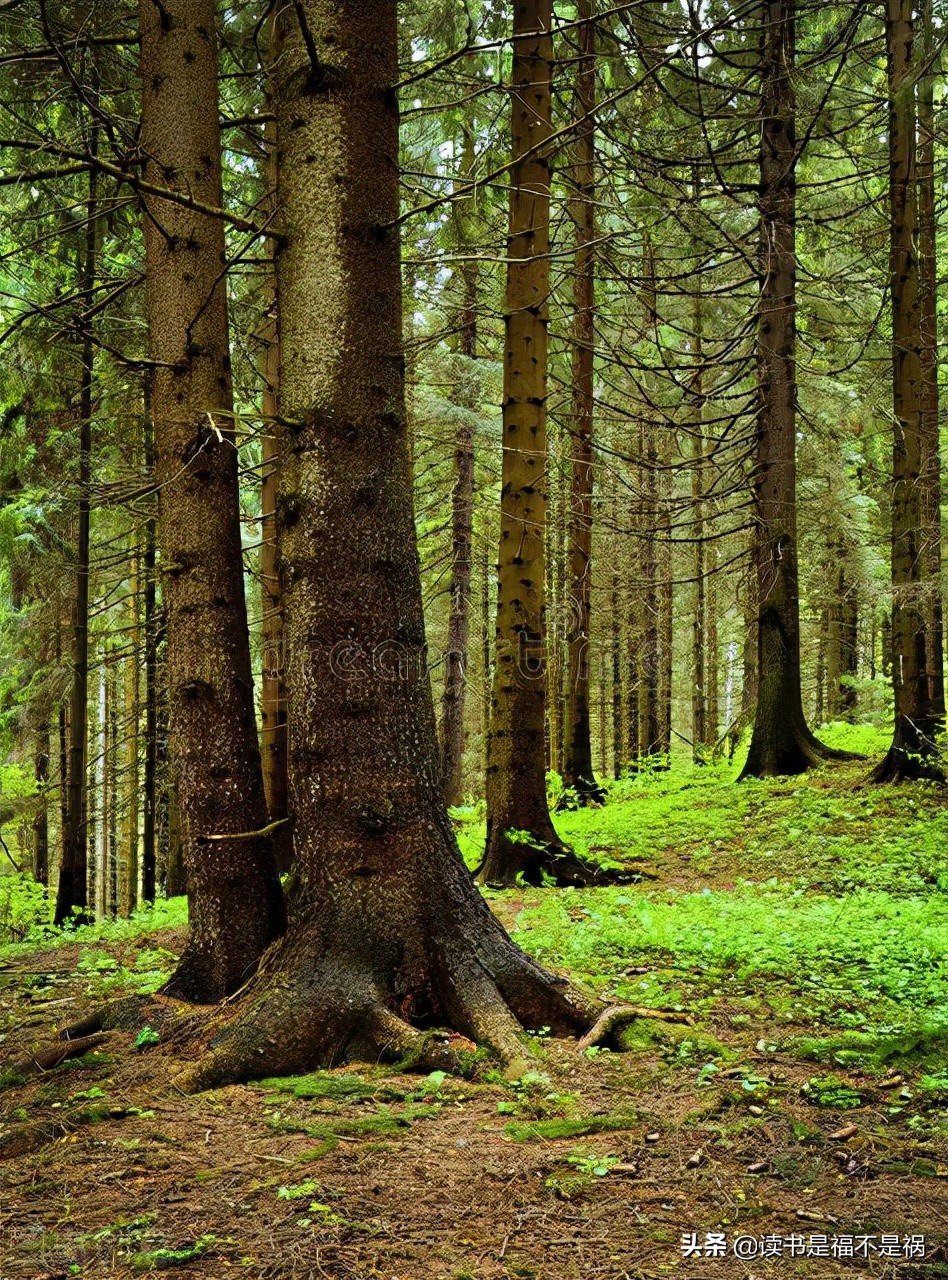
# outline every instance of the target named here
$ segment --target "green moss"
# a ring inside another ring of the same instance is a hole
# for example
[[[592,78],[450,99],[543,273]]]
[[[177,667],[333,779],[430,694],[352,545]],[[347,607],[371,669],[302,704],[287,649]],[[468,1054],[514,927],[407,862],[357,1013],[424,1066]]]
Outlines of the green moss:
[[[622,1115],[592,1116],[576,1119],[558,1118],[525,1122],[517,1121],[508,1123],[504,1130],[505,1136],[514,1142],[567,1139],[599,1133],[633,1129],[639,1123],[637,1115],[630,1113]]]
[[[363,1117],[330,1119],[313,1123],[294,1117],[287,1117],[278,1112],[272,1113],[267,1122],[269,1127],[279,1131],[303,1133],[311,1137],[329,1140],[339,1137],[357,1137],[370,1134],[394,1135],[420,1119],[432,1118],[440,1113],[441,1108],[437,1105],[422,1106],[408,1106],[398,1113],[385,1106],[379,1107],[375,1113]]]

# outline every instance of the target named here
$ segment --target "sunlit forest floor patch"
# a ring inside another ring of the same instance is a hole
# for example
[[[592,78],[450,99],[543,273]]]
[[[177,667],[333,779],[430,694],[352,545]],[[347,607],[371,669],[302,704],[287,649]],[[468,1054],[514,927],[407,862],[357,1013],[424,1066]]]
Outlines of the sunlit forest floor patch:
[[[182,1099],[167,1086],[185,1048],[173,1033],[115,1032],[94,1051],[29,1080],[8,1069],[105,996],[156,990],[183,942],[183,899],[127,922],[88,927],[56,946],[38,930],[0,952],[3,1083],[2,1275],[13,1280],[76,1276],[323,1276],[364,1280],[587,1280],[591,1277],[848,1276],[948,1276],[948,813],[943,792],[924,786],[865,788],[866,765],[852,763],[791,782],[732,784],[733,769],[682,769],[618,783],[603,808],[559,815],[558,828],[584,855],[623,866],[626,883],[591,890],[524,889],[488,894],[493,908],[527,950],[609,998],[656,1010],[624,1032],[622,1054],[534,1036],[536,1055],[507,1074],[485,1067],[476,1080],[394,1073],[382,1066],[352,1066]],[[34,905],[17,897],[7,877],[7,928],[28,928]],[[473,858],[481,836],[474,811],[458,815],[462,845]],[[837,744],[859,747],[858,731],[839,731]]]

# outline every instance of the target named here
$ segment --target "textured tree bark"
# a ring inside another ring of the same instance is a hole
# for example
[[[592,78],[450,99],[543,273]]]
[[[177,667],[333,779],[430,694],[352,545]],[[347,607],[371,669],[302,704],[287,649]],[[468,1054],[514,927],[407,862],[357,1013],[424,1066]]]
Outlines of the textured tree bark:
[[[916,247],[918,231],[914,41],[913,6],[909,0],[885,0],[885,27],[889,108],[890,283],[892,300],[893,438],[892,502],[892,590],[891,657],[895,702],[895,722],[892,746],[871,775],[873,781],[887,782],[924,777],[944,777],[931,758],[935,751],[933,738],[938,726],[930,694],[924,591],[923,467],[925,458],[922,368],[922,320],[919,294],[920,274]]]
[[[642,462],[639,472],[642,497],[639,539],[643,584],[641,595],[641,648],[639,660],[639,742],[638,759],[654,765],[660,763],[662,750],[660,717],[661,661],[660,647],[659,564],[656,536],[659,524],[658,505],[658,453],[654,427],[643,423],[640,427],[640,455]]]
[[[857,699],[856,691],[851,681],[857,674],[858,644],[858,597],[855,585],[848,581],[843,547],[838,550],[837,568],[832,583],[831,601],[828,611],[828,624],[825,660],[826,698],[827,715],[831,719],[853,720]]]
[[[65,821],[53,924],[61,925],[75,909],[82,918],[88,905],[88,863],[86,817],[86,782],[88,710],[90,538],[90,489],[95,352],[91,319],[83,325],[79,401],[79,490],[75,593],[73,604],[73,670],[69,701],[69,743],[67,769]],[[98,196],[96,171],[94,165],[89,172],[86,206],[86,233],[79,273],[81,289],[91,309],[94,290],[98,252]],[[90,154],[96,155],[97,126],[92,127]]]
[[[450,807],[461,803],[464,799],[462,770],[465,740],[466,673],[469,641],[474,499],[474,437],[471,417],[461,416],[458,423],[455,447],[455,481],[452,497],[452,559],[448,632],[440,732],[442,771],[445,803]],[[459,320],[459,351],[466,361],[474,361],[477,356],[477,307],[478,271],[476,262],[468,260],[461,264],[462,303]],[[472,239],[469,223],[471,198],[455,203],[456,241],[460,253],[470,252]],[[477,386],[470,368],[464,371],[459,401],[471,416],[477,407]],[[471,126],[464,124],[462,163],[465,177],[470,180],[474,172],[474,135]]]
[[[704,418],[705,398],[704,303],[700,270],[693,281],[694,294],[692,299],[693,367],[689,388],[692,404],[693,421],[692,454],[692,535],[694,539],[694,610],[692,626],[692,748],[694,763],[706,763],[716,742],[716,726],[709,727],[709,686],[706,646],[709,615],[707,595],[707,554],[704,493],[705,485],[705,455]],[[700,201],[700,183],[696,172],[692,186],[694,198]]]
[[[147,903],[155,901],[157,853],[158,675],[159,616],[156,595],[156,520],[150,510],[144,526],[143,572],[144,714],[144,733],[142,841],[142,900]],[[154,424],[151,409],[151,378],[147,375],[144,381],[143,449],[145,473],[150,483],[154,481],[155,471],[154,442]]]
[[[457,1047],[481,1041],[509,1058],[524,1054],[520,1023],[572,1030],[588,1022],[591,1007],[520,953],[498,925],[463,865],[442,801],[433,702],[427,668],[404,393],[398,218],[397,8],[394,0],[306,0],[281,10],[275,94],[281,135],[280,186],[285,245],[279,257],[282,342],[281,394],[285,428],[280,506],[288,659],[291,801],[297,817],[295,888],[287,934],[270,952],[206,1057],[178,1081],[191,1090],[264,1074],[298,1071],[356,1056],[454,1063]],[[432,1031],[447,1025],[464,1038]]]
[[[152,394],[159,496],[159,536],[164,603],[167,617],[167,658],[172,786],[178,800],[189,897],[190,938],[167,991],[198,1002],[217,1001],[244,983],[284,923],[282,895],[270,838],[251,835],[268,825],[254,707],[239,522],[237,441],[233,416],[224,271],[226,256],[222,221],[153,195],[144,198],[146,302],[153,369]],[[140,49],[142,79],[142,150],[148,182],[184,189],[208,206],[221,207],[221,185],[217,87],[216,6],[212,0],[141,0]]]
[[[937,229],[935,179],[936,170],[935,141],[934,82],[937,74],[932,0],[923,0],[918,15],[922,68],[918,83],[918,143],[919,291],[921,342],[921,471],[922,541],[928,697],[936,729],[942,729],[945,721],[944,632],[942,578],[942,542],[938,359],[938,284],[936,238]]]
[[[38,805],[33,824],[32,869],[33,880],[46,886],[49,876],[49,810],[48,799],[49,769],[51,745],[50,740],[49,708],[39,701],[33,710],[34,777],[38,795]]]
[[[793,72],[795,48],[795,7],[791,0],[765,0],[761,5],[761,107],[760,190],[761,246],[758,345],[758,417],[754,482],[757,526],[758,614],[758,690],[753,736],[741,777],[798,774],[830,758],[841,758],[820,744],[808,728],[802,706],[796,515],[796,394],[795,349],[796,328],[795,177],[797,158]]]
[[[547,325],[549,285],[549,157],[546,142],[550,135],[551,0],[515,0],[511,105],[512,153],[506,287],[502,481],[498,601],[487,775],[487,848],[478,876],[488,884],[542,883],[546,876],[561,884],[587,883],[591,875],[556,834],[549,812],[545,776],[545,729],[547,640],[545,610],[545,536],[549,486],[546,425]]]
[[[590,720],[590,649],[591,559],[592,541],[595,319],[596,161],[595,131],[596,127],[595,29],[592,0],[580,0],[577,8],[579,52],[576,67],[575,98],[576,125],[572,169],[574,189],[569,207],[575,230],[573,281],[571,456],[568,563],[570,584],[567,682],[564,733],[564,782],[571,791],[571,803],[582,805],[603,800],[605,793],[594,776]]]
[[[289,820],[287,712],[284,670],[284,644],[279,534],[276,513],[279,490],[280,459],[276,436],[279,407],[279,336],[276,267],[275,258],[267,282],[269,293],[260,339],[262,347],[262,410],[263,424],[261,470],[261,606],[262,610],[261,745],[264,785],[269,821],[281,823],[271,838],[279,871],[289,872],[293,855],[292,825]],[[269,121],[264,129],[268,152],[265,171],[268,194],[265,205],[268,216],[276,215],[277,138],[275,121]]]
[[[662,762],[666,768],[670,765],[672,733],[673,655],[673,614],[674,606],[673,585],[674,575],[672,510],[671,501],[671,473],[668,467],[667,434],[664,430],[661,434],[662,448],[660,454],[662,469],[659,479],[659,495],[658,513],[659,517],[658,568],[659,578],[658,595],[659,617],[659,743]]]
[[[118,912],[124,918],[130,916],[138,904],[139,857],[140,771],[139,751],[140,737],[140,697],[139,664],[140,625],[138,556],[137,551],[132,554],[128,608],[131,652],[123,662],[123,695],[124,779],[123,832],[119,873]]]

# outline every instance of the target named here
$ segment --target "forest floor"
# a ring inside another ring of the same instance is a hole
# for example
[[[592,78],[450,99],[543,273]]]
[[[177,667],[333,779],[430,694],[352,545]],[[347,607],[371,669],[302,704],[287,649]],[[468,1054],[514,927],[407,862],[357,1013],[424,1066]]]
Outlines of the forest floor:
[[[852,763],[794,780],[732,785],[733,770],[683,769],[617,784],[604,808],[560,816],[559,826],[581,852],[627,867],[632,883],[590,891],[531,890],[489,894],[492,907],[521,943],[542,960],[613,998],[693,1015],[693,1025],[648,1019],[634,1025],[639,1044],[629,1053],[595,1052],[537,1035],[538,1060],[519,1079],[488,1071],[478,1081],[397,1074],[370,1064],[180,1098],[168,1089],[177,1047],[144,1032],[114,1033],[102,1048],[30,1080],[1,1073],[0,1277],[326,1277],[336,1280],[612,1280],[888,1276],[911,1280],[948,1275],[948,809],[944,792],[927,786],[865,788],[866,766]],[[59,945],[21,943],[0,949],[0,1056],[9,1065],[50,1042],[55,1031],[109,995],[156,988],[183,942],[179,900],[130,921],[84,928]],[[474,812],[460,815],[462,846],[473,857],[482,830]],[[878,745],[840,728],[837,745]]]

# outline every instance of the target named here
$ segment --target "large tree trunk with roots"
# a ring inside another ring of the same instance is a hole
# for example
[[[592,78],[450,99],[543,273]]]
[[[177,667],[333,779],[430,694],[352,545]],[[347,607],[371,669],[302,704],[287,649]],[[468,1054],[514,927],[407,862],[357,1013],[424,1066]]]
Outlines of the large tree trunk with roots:
[[[227,259],[221,219],[150,194],[144,198],[147,310],[153,368],[151,405],[155,426],[160,545],[167,624],[167,667],[173,783],[178,802],[189,893],[189,941],[168,991],[196,1001],[216,1001],[244,984],[265,948],[283,927],[282,893],[269,839],[256,835],[267,823],[254,705],[243,579],[238,497],[238,461],[231,389],[224,265]],[[180,189],[206,207],[222,205],[217,86],[216,7],[212,0],[143,0],[140,9],[142,89],[142,145],[148,183]]]
[[[758,592],[758,692],[752,742],[741,776],[795,775],[841,754],[826,749],[810,732],[802,706],[796,512],[795,410],[796,406],[795,346],[796,332],[795,177],[797,157],[793,76],[795,19],[793,0],[766,0],[761,6],[762,127],[760,161],[761,262],[758,341],[758,416],[755,465]]]
[[[568,628],[568,655],[566,721],[564,728],[564,781],[578,805],[603,800],[605,793],[593,774],[590,704],[590,624],[592,513],[594,475],[593,450],[595,323],[596,156],[595,139],[595,24],[592,17],[592,0],[580,0],[575,102],[577,120],[574,153],[571,211],[575,229],[574,292],[575,312],[573,322],[569,561],[570,596],[565,612]]]
[[[511,103],[512,151],[506,292],[501,513],[498,604],[487,774],[487,848],[478,876],[485,884],[512,885],[520,878],[537,885],[548,875],[561,884],[587,883],[591,875],[559,839],[549,813],[545,777],[546,637],[544,544],[548,498],[546,402],[550,184],[547,142],[550,136],[551,0],[518,0],[515,4]]]
[[[923,518],[924,412],[922,376],[922,329],[917,246],[918,218],[913,4],[908,0],[885,0],[885,24],[889,101],[890,278],[892,302],[893,438],[891,562],[893,592],[891,638],[892,674],[895,697],[895,722],[892,746],[870,777],[878,783],[944,775],[931,758],[935,754],[934,734],[938,726],[932,703],[927,667],[928,653],[924,583],[927,556]]]
[[[285,244],[279,258],[284,434],[280,505],[290,721],[290,789],[296,819],[296,884],[286,936],[273,947],[207,1054],[179,1080],[191,1090],[268,1074],[300,1071],[355,1056],[453,1064],[458,1046],[484,1043],[506,1058],[524,1054],[523,1024],[576,1032],[594,1011],[520,952],[495,921],[464,866],[443,806],[433,704],[428,676],[404,396],[398,218],[397,26],[395,0],[306,0],[280,12],[276,96],[281,135],[280,188]]]

